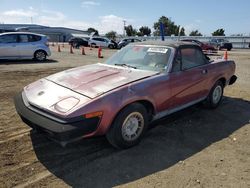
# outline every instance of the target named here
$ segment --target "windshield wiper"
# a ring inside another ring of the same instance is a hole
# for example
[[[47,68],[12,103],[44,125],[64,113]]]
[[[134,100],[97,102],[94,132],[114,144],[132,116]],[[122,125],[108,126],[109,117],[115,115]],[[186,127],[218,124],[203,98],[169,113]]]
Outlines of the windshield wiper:
[[[124,64],[115,64],[113,65],[126,67],[137,69],[137,68],[138,67],[134,66],[128,64],[122,63]]]

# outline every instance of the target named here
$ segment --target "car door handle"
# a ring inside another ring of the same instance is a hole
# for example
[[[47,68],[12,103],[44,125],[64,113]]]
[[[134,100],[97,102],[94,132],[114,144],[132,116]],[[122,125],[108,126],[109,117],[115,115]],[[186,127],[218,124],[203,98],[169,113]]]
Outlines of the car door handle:
[[[202,74],[207,74],[208,73],[207,69],[203,69],[202,72]]]

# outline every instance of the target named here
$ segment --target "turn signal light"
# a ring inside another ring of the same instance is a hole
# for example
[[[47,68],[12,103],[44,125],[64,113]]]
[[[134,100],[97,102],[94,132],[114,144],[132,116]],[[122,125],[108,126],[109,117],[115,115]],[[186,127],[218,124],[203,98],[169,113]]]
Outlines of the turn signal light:
[[[85,118],[88,118],[99,117],[103,115],[103,112],[102,111],[99,111],[90,113],[84,115]]]

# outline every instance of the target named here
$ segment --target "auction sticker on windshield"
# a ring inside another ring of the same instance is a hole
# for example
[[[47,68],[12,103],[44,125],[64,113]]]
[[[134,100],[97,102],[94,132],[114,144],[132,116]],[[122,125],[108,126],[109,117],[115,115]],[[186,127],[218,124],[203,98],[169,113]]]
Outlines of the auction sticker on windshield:
[[[155,48],[157,47],[152,48],[152,47],[148,49],[147,52],[151,52],[160,53],[167,53],[168,49],[164,48],[158,48],[160,47]]]

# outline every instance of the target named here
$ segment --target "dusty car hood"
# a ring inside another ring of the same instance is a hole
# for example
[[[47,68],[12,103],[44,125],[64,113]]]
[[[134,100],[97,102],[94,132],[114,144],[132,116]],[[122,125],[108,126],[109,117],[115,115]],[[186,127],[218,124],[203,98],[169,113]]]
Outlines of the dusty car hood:
[[[116,66],[112,66],[104,64],[93,64],[95,65],[90,65],[79,67],[61,72],[47,77],[46,79],[55,83],[79,93],[90,98],[94,98],[114,89],[129,83],[151,76],[158,73],[154,71],[148,71],[140,70],[129,68],[125,68]]]

